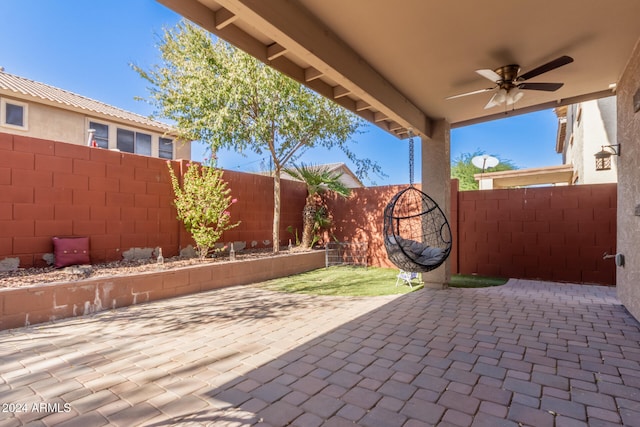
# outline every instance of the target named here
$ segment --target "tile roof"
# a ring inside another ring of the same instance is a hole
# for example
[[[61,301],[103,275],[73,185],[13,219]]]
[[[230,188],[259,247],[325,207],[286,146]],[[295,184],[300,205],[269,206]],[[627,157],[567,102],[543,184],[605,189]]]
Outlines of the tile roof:
[[[365,186],[360,180],[346,164],[342,162],[334,162],[336,163],[316,164],[307,165],[331,172],[336,172],[342,174],[342,178],[343,184],[350,188],[360,188]],[[295,181],[299,181],[284,171],[281,171],[281,178]],[[271,172],[262,172],[259,174],[271,175]]]
[[[352,181],[348,186],[352,188],[359,187],[364,187],[364,185],[361,181],[349,167],[345,163],[341,162],[334,163],[330,163],[319,166],[326,167],[329,171],[333,171],[341,173],[350,177]]]
[[[38,99],[54,105],[58,104],[60,108],[72,110],[78,109],[93,113],[97,116],[107,116],[113,119],[118,119],[123,121],[170,132],[176,130],[171,126],[125,110],[58,88],[22,77],[0,71],[0,94],[10,95],[20,99]]]

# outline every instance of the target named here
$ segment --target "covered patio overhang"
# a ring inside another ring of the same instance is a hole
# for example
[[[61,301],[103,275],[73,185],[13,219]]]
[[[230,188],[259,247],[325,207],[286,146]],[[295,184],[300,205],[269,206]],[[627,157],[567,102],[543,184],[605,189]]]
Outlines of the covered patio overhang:
[[[445,120],[455,127],[611,95],[611,85],[618,81],[640,34],[637,19],[640,14],[640,4],[636,1],[597,2],[586,7],[581,0],[558,2],[548,0],[519,2],[516,7],[505,7],[504,2],[496,0],[471,1],[465,3],[416,0],[393,2],[382,0],[297,0],[158,0],[185,17],[389,132],[400,137],[406,136],[408,127],[421,136],[431,137],[433,121]],[[575,62],[538,78],[534,82],[561,82],[565,85],[556,92],[529,91],[513,108],[484,109],[490,95],[484,94],[450,100],[446,97],[492,86],[490,82],[474,72],[478,69],[491,69],[510,64],[519,64],[525,72],[562,55],[571,56]]]
[[[411,132],[422,138],[422,183],[429,183],[429,193],[448,212],[450,167],[449,132],[452,128],[611,95],[617,89],[619,124],[619,142],[636,147],[625,147],[625,157],[621,157],[619,173],[627,173],[629,186],[620,178],[619,192],[629,201],[618,223],[627,225],[624,237],[619,232],[618,251],[633,247],[633,239],[640,240],[640,222],[634,212],[640,212],[640,197],[633,183],[640,180],[640,141],[631,137],[640,130],[632,99],[637,88],[640,69],[636,46],[640,36],[640,2],[633,0],[603,2],[528,0],[507,4],[498,0],[447,2],[431,0],[406,0],[395,2],[380,0],[157,0],[185,17],[394,135],[404,139]],[[474,70],[494,70],[516,63],[524,74],[565,54],[574,61],[531,79],[531,83],[564,83],[555,91],[524,90],[525,96],[513,105],[484,109],[497,86]],[[640,277],[640,255],[627,254],[636,264],[627,262],[626,271],[618,271],[617,278],[629,291],[622,291],[623,303],[640,318],[640,289],[631,282]],[[448,276],[446,267],[429,273],[428,282],[443,283]],[[478,91],[472,95],[447,100],[458,94]]]

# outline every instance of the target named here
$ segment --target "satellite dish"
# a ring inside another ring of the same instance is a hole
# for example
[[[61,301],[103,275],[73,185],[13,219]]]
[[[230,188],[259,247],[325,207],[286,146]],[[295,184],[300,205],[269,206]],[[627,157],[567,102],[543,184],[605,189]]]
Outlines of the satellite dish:
[[[484,154],[484,155],[477,156],[473,157],[471,161],[473,165],[479,168],[484,172],[488,168],[495,167],[500,163],[497,158],[489,155]]]

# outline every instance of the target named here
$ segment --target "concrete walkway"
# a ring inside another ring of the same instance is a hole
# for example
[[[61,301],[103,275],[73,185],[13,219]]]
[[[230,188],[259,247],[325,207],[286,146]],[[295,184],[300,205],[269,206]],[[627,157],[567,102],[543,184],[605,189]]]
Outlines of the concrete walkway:
[[[503,287],[471,290],[424,290],[398,297],[356,298],[318,297],[274,293],[252,287],[236,287],[103,313],[95,316],[0,333],[0,426],[38,425],[195,426],[420,426],[640,426],[640,325],[623,309],[611,288],[513,280]]]

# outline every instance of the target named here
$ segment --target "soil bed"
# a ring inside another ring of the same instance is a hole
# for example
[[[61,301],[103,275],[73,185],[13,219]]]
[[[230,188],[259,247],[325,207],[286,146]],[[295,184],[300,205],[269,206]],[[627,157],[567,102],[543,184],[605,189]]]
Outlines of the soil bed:
[[[13,288],[47,283],[79,281],[83,279],[110,276],[118,276],[158,270],[157,259],[146,259],[127,261],[123,260],[82,266],[74,266],[58,269],[53,267],[35,268],[23,268],[13,271],[6,271],[0,272],[0,288]],[[228,254],[214,258],[208,258],[203,261],[197,258],[173,257],[164,259],[163,271],[187,266],[229,261]],[[236,253],[236,260],[262,258],[276,256],[271,249],[255,249]],[[284,255],[290,252],[284,249],[278,255]],[[302,250],[293,249],[297,252]]]

